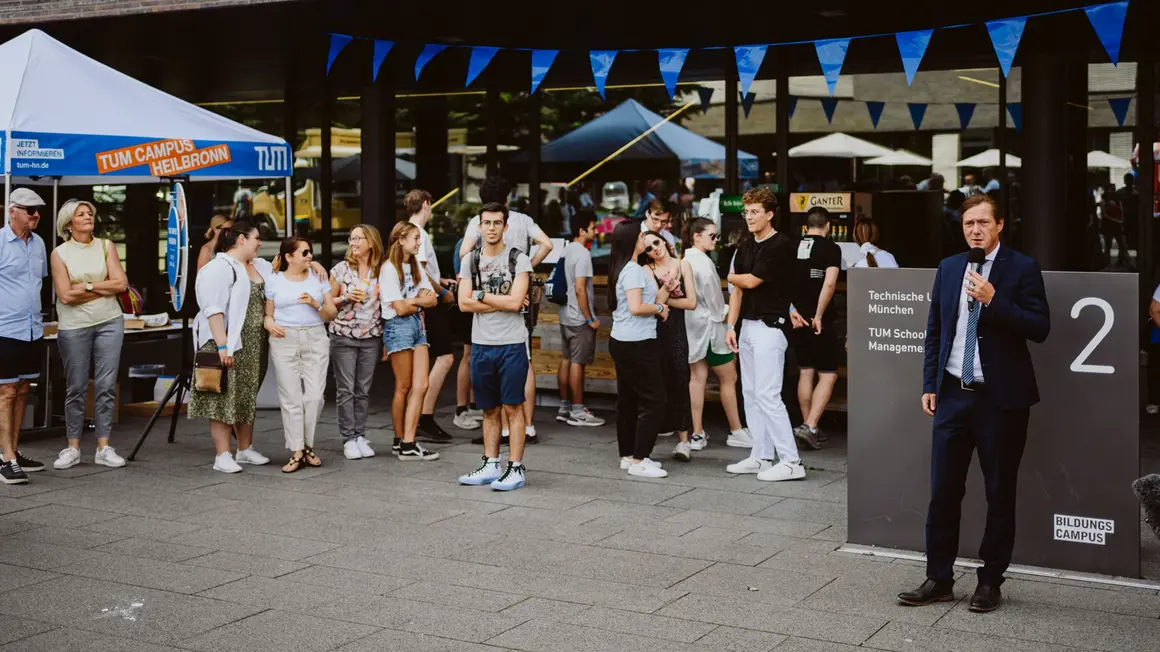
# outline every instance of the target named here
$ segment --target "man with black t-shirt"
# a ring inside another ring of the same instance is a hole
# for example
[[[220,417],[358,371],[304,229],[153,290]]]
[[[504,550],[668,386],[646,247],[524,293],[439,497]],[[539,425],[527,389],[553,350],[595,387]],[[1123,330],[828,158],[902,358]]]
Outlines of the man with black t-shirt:
[[[787,341],[786,332],[798,324],[804,325],[804,319],[790,308],[794,293],[794,242],[785,235],[775,231],[772,224],[777,206],[776,198],[767,188],[755,188],[743,195],[744,215],[750,235],[739,243],[728,278],[731,288],[726,328],[726,341],[732,351],[739,354],[746,416],[754,444],[749,458],[726,467],[727,473],[750,473],[765,481],[797,480],[805,477],[805,471],[800,459],[787,409],[781,397]],[[735,329],[741,324],[740,340]]]
[[[828,239],[830,224],[828,211],[821,207],[814,207],[808,212],[806,220],[807,232],[797,245],[796,260],[796,292],[793,298],[795,311],[809,319],[808,325],[793,332],[794,348],[801,373],[798,384],[798,399],[804,423],[794,431],[795,436],[814,450],[821,449],[824,438],[817,426],[835,387],[842,351],[835,329],[835,310],[828,310],[835,291],[842,262],[841,247]]]

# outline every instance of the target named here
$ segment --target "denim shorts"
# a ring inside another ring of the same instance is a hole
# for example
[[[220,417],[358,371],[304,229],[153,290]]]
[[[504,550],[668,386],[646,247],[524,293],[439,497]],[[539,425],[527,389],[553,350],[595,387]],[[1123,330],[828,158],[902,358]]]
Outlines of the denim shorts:
[[[411,350],[419,346],[428,346],[425,329],[419,312],[411,315],[401,317],[397,316],[393,318],[385,320],[382,336],[384,347],[388,355],[401,351]]]
[[[470,374],[477,407],[488,410],[504,405],[515,406],[525,402],[525,385],[529,372],[529,366],[526,343],[498,345],[472,344]]]

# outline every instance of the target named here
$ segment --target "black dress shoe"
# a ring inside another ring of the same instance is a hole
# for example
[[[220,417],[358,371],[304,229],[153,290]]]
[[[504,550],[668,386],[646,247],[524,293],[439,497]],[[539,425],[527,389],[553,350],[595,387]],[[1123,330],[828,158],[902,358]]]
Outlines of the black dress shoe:
[[[977,587],[975,592],[970,599],[969,610],[978,613],[984,613],[994,611],[1000,606],[1001,600],[1001,591],[999,587],[980,583]]]
[[[926,606],[936,602],[948,602],[954,600],[953,589],[953,582],[938,582],[928,578],[921,586],[914,590],[898,593],[898,598],[901,603],[912,606]]]

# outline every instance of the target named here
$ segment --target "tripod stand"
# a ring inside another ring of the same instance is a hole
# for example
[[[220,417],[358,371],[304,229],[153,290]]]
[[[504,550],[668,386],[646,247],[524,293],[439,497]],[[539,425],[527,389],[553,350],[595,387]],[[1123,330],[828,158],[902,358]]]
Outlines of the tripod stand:
[[[183,317],[181,335],[181,369],[175,380],[169,388],[142,432],[127,459],[132,461],[144,443],[156,421],[162,414],[171,399],[176,395],[173,412],[171,416],[168,440],[169,444],[174,442],[177,422],[185,396],[191,389],[192,370],[189,360],[189,350],[192,345],[187,317]]]

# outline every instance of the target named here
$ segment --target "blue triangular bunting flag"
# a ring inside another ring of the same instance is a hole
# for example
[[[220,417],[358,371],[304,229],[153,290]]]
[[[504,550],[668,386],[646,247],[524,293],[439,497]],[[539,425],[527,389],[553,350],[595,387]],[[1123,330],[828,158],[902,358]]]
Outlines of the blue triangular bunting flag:
[[[911,85],[928,46],[933,33],[932,29],[896,33],[896,40],[909,87]]]
[[[531,88],[530,93],[534,94],[553,64],[560,50],[533,50],[531,60]]]
[[[833,95],[848,48],[850,39],[848,38],[815,41],[815,47],[821,68],[829,89],[830,94]]]
[[[1021,107],[1021,103],[1009,103],[1007,106],[1008,112],[1012,120],[1012,123],[1016,131],[1021,131],[1022,116]]]
[[[928,103],[907,103],[908,108],[915,128],[916,130],[920,129],[927,109]]]
[[[379,40],[375,40],[374,44],[372,64],[373,80],[377,81],[377,77],[379,73],[381,66],[389,52],[394,45],[394,41]]]
[[[1004,77],[1007,77],[1012,66],[1026,23],[1027,17],[1018,17],[987,22],[986,26]]]
[[[603,99],[605,96],[605,85],[611,68],[618,52],[614,50],[595,50],[590,52],[590,60],[593,72],[594,81],[598,92]]]
[[[710,107],[711,100],[714,90],[709,87],[698,87],[698,92],[700,99],[702,112],[706,113]]]
[[[332,66],[339,53],[353,40],[352,36],[341,34],[337,34],[331,33],[326,71],[328,75]]]
[[[745,118],[749,117],[756,95],[753,93],[749,93],[741,96],[741,103]]]
[[[878,127],[879,121],[886,103],[879,101],[867,101],[866,105],[870,118],[875,129]]]
[[[971,121],[976,105],[973,103],[955,103],[955,108],[958,114],[961,129],[966,129]]]
[[[792,119],[795,112],[798,98],[795,96],[789,96],[787,99],[788,116]]]
[[[734,48],[742,97],[748,95],[750,87],[760,69],[767,51],[767,45],[758,46],[739,46]]]
[[[838,98],[818,98],[821,104],[827,118],[828,123],[832,124],[832,120],[838,103]]]
[[[1129,1],[1123,1],[1085,7],[1085,12],[1090,22],[1112,63],[1118,65],[1123,31]]]
[[[447,45],[435,44],[426,45],[416,61],[415,68],[415,79],[418,81],[421,71],[431,59],[441,52],[446,49]]]
[[[1109,98],[1107,101],[1114,114],[1118,124],[1121,128],[1124,124],[1131,101],[1131,97],[1123,98]]]
[[[672,49],[661,49],[657,50],[658,54],[660,73],[671,98],[675,97],[675,92],[680,72],[682,68],[689,50],[687,49],[674,48]]]
[[[469,86],[487,66],[499,50],[497,47],[475,46],[472,50],[470,57],[466,80],[465,87]]]

